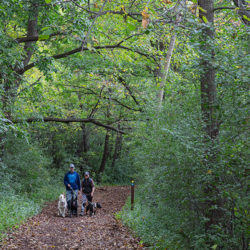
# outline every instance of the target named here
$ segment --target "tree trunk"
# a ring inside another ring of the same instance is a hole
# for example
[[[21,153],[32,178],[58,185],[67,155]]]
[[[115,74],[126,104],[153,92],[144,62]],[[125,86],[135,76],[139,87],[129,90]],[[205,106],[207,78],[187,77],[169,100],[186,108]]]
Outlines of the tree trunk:
[[[38,36],[38,29],[37,25],[38,19],[38,4],[34,0],[30,9],[30,14],[28,22],[27,31],[27,37],[33,37]],[[32,42],[26,42],[24,47],[25,53],[26,51],[26,56],[23,62],[24,67],[27,66],[30,60],[32,55],[34,52],[33,45],[36,43],[31,41]]]
[[[86,153],[88,152],[88,146],[87,131],[85,123],[81,123],[82,135],[82,136],[79,146],[78,153],[79,155],[83,153],[83,152]]]
[[[104,170],[105,169],[106,161],[108,157],[109,144],[109,140],[110,134],[109,136],[109,131],[108,129],[106,133],[105,140],[103,154],[102,159],[99,170],[99,173],[102,173]]]
[[[17,75],[15,81],[11,81],[8,79],[4,79],[3,84],[4,93],[2,97],[3,108],[6,118],[11,119],[12,114],[11,113],[11,106],[15,100],[17,93],[18,88],[21,82],[21,76]],[[27,27],[27,37],[34,36],[38,36],[38,28],[37,26],[39,10],[38,9],[38,5],[35,0],[33,0],[33,1],[29,10],[29,17]],[[29,62],[34,51],[33,48],[33,44],[37,42],[26,42],[24,46],[24,49],[26,53],[26,57],[24,58],[22,63],[23,67],[27,66]],[[16,67],[15,65],[15,69],[16,73],[19,70],[17,65]]]
[[[201,62],[203,73],[200,78],[201,96],[201,108],[206,132],[208,139],[215,139],[218,135],[219,130],[218,129],[217,113],[216,100],[216,94],[215,73],[215,69],[212,63],[214,59],[214,48],[213,44],[214,34],[213,25],[214,21],[213,4],[213,0],[198,0],[198,5],[207,12],[200,11],[200,18],[206,22],[208,22],[206,26],[202,30],[201,44],[202,44],[200,48],[202,53]]]
[[[199,0],[198,3],[201,8],[199,15],[205,24],[202,28],[201,43],[200,49],[201,51],[201,65],[202,71],[200,79],[201,101],[202,118],[204,123],[204,132],[205,134],[204,139],[205,145],[204,160],[203,165],[204,163],[208,171],[212,169],[216,164],[216,155],[217,157],[216,147],[218,142],[217,139],[219,132],[218,113],[216,99],[215,69],[213,65],[214,57],[214,33],[213,22],[214,24],[213,0]],[[218,191],[215,183],[218,183],[218,178],[214,175],[214,180],[210,180],[204,183],[204,194],[206,198],[205,206],[203,211],[204,215],[208,220],[205,226],[205,230],[207,231],[211,229],[213,225],[218,225],[223,217],[223,213],[221,208],[223,204],[221,197],[218,196]]]
[[[161,107],[163,99],[164,94],[164,90],[165,84],[169,70],[173,51],[175,46],[176,36],[176,34],[173,34],[171,37],[171,38],[168,50],[166,57],[166,58],[163,63],[160,62],[159,76],[158,77],[160,84],[160,89],[158,95],[159,102],[159,106]]]
[[[17,91],[22,79],[20,75],[15,76],[15,80],[11,80],[7,78],[0,79],[3,83],[3,90],[4,92],[1,97],[2,107],[3,112],[6,118],[10,120],[11,120],[12,116],[12,109],[11,107],[13,104],[17,95]],[[29,18],[27,28],[27,36],[37,36],[38,34],[37,28],[38,14],[38,5],[35,0],[34,0],[29,11]],[[23,61],[23,67],[24,67],[28,64],[33,53],[32,46],[33,42],[26,42],[24,48],[26,55],[25,59]],[[1,146],[0,149],[2,153],[4,149],[3,139],[5,135],[0,134],[0,142]],[[18,70],[17,65],[15,68],[16,72]]]
[[[108,159],[112,159],[112,155],[114,143],[112,143],[113,139],[112,141],[114,135],[113,131],[110,135],[110,140],[108,152]]]
[[[176,36],[175,29],[178,27],[181,20],[182,15],[180,11],[184,8],[185,4],[185,0],[181,0],[178,4],[175,10],[176,14],[176,20],[174,26],[174,32],[172,36],[171,37],[169,45],[167,54],[165,59],[161,57],[160,60],[163,61],[159,63],[159,67],[160,67],[159,71],[159,75],[158,77],[160,85],[160,89],[157,95],[157,97],[159,101],[159,107],[161,107],[164,95],[164,89],[167,77],[170,67],[171,60],[173,52],[175,45],[177,34]]]
[[[119,133],[117,133],[117,135],[116,139],[114,153],[113,152],[112,166],[111,164],[112,170],[115,166],[115,163],[116,161],[119,157],[121,152],[122,142],[122,135]],[[120,129],[120,125],[118,125],[118,129]]]

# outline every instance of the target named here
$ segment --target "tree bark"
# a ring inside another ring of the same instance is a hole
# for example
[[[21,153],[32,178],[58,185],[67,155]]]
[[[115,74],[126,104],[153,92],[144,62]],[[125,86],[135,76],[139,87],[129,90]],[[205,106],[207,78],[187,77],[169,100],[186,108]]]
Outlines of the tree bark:
[[[208,170],[213,168],[216,164],[216,160],[217,152],[216,147],[218,142],[217,138],[219,133],[218,112],[216,96],[215,70],[213,63],[215,54],[214,51],[214,29],[213,25],[214,23],[213,0],[199,0],[198,3],[201,8],[199,15],[205,24],[202,29],[200,48],[201,52],[201,67],[202,71],[200,79],[201,101],[201,107],[202,117],[204,124],[204,140],[205,144],[204,159],[203,163]],[[221,197],[218,196],[218,191],[215,183],[218,183],[218,177],[211,175],[215,179],[204,182],[204,195],[206,198],[203,211],[204,215],[208,220],[205,225],[205,230],[208,231],[212,228],[212,225],[218,225],[221,221],[223,217],[222,206],[223,205]],[[209,242],[209,244],[213,244],[213,242]]]
[[[15,80],[11,80],[7,78],[3,78],[3,88],[4,92],[1,98],[2,104],[2,109],[7,119],[11,120],[12,116],[11,106],[14,102],[17,95],[17,90],[20,84],[21,80],[21,75],[16,75]],[[38,5],[35,0],[33,0],[30,7],[29,12],[29,17],[27,25],[27,36],[37,36],[38,34],[37,30],[38,12]],[[26,42],[24,48],[26,55],[22,62],[25,67],[28,64],[33,53],[33,42]],[[19,67],[15,66],[15,71],[17,71]]]
[[[124,134],[126,133],[123,131],[121,131],[116,128],[109,125],[104,124],[92,118],[73,118],[75,117],[67,118],[63,118],[49,117],[39,118],[31,117],[33,118],[29,118],[20,120],[12,120],[14,119],[10,120],[14,123],[29,122],[27,123],[34,122],[55,122],[68,123],[75,122],[88,123],[92,123],[98,126]]]
[[[203,72],[200,79],[201,99],[201,108],[206,132],[208,139],[215,139],[218,135],[219,131],[217,117],[216,94],[215,73],[215,69],[213,65],[214,55],[214,45],[213,47],[214,34],[213,25],[214,21],[213,4],[213,0],[199,0],[198,3],[201,8],[206,11],[200,11],[200,18],[206,22],[208,22],[206,26],[202,30],[201,44],[202,44],[200,48],[202,53],[201,62]]]
[[[121,136],[118,132],[117,135],[115,145],[115,147],[113,155],[112,164],[111,163],[112,170],[115,166],[115,163],[118,158],[119,158],[121,150],[122,144],[122,134]],[[120,129],[120,125],[118,125],[119,130]]]
[[[13,103],[15,99],[17,94],[17,90],[20,84],[21,80],[21,76],[17,76],[15,80],[16,81],[11,81],[8,79],[4,79],[3,84],[4,93],[2,97],[3,108],[5,115],[7,119],[11,119],[12,114],[11,113],[10,108],[9,106]],[[27,25],[27,36],[38,36],[37,24],[38,18],[38,5],[35,0],[31,2],[31,6],[29,10],[29,17]],[[26,56],[23,60],[22,62],[24,67],[28,64],[34,51],[33,46],[34,42],[29,41],[25,43],[24,48],[25,53],[26,51]],[[15,71],[19,70],[17,66],[16,65]]]
[[[179,25],[179,24],[181,21],[182,14],[179,12],[184,8],[185,2],[186,1],[181,0],[177,6],[175,11],[176,13],[176,20],[174,26],[174,32],[172,36],[171,37],[169,45],[167,54],[165,59],[161,57],[160,59],[158,75],[160,86],[159,93],[158,91],[157,97],[159,101],[159,107],[161,107],[163,101],[164,95],[164,88],[166,83],[167,77],[170,67],[171,60],[173,52],[175,45],[177,34],[176,36],[175,30]]]
[[[36,1],[33,1],[30,11],[28,23],[27,30],[27,37],[33,37],[38,36],[38,14],[38,7],[37,3],[34,2]],[[24,67],[27,66],[34,52],[33,46],[35,42],[31,41],[27,41],[25,44],[24,49],[26,53],[26,56],[23,62]]]
[[[81,156],[83,152],[84,153],[87,153],[88,149],[87,137],[87,133],[86,126],[84,122],[82,122],[80,126],[82,130],[81,140],[80,141],[78,151],[78,155]],[[80,104],[79,105],[80,110],[83,112],[84,108],[82,103],[81,100],[82,97],[80,93],[78,93],[78,99]],[[87,162],[86,156],[85,159]]]
[[[159,76],[158,77],[160,84],[160,89],[158,95],[159,102],[159,106],[163,105],[162,104],[164,94],[164,90],[165,84],[169,70],[170,66],[170,64],[173,52],[175,45],[176,38],[176,34],[173,34],[171,37],[171,38],[167,54],[164,63],[162,63],[160,62]]]
[[[19,43],[34,42],[35,42],[39,40],[40,41],[44,41],[48,39],[48,38],[43,38],[38,36],[40,35],[34,35],[36,36],[31,36],[21,37],[14,39]],[[66,35],[69,33],[63,32],[56,32],[51,34],[50,33],[49,38],[56,36],[61,35]]]
[[[134,52],[144,57],[152,59],[152,57],[151,56],[147,54],[131,48],[121,45],[125,40],[125,39],[121,41],[114,45],[98,46],[94,46],[93,48],[97,50],[108,49],[113,49],[118,48],[116,49],[121,49]],[[67,57],[76,53],[78,53],[84,51],[89,51],[89,48],[80,46],[80,47],[77,48],[66,52],[61,54],[54,55],[50,56],[53,57],[55,59],[59,59]],[[37,63],[38,62],[33,62],[20,69],[17,69],[16,72],[17,73],[21,75],[25,73],[28,70],[34,67]]]
[[[110,138],[109,130],[107,130],[105,138],[104,147],[102,159],[99,170],[99,174],[101,174],[105,169],[106,162],[108,157],[109,145],[109,136]]]
[[[81,154],[82,152],[87,153],[88,151],[88,146],[87,131],[85,123],[81,123],[82,135],[81,140],[79,146],[78,153]]]
[[[108,159],[112,159],[112,155],[114,143],[113,142],[112,144],[113,140],[114,133],[110,133],[110,140],[108,152]]]

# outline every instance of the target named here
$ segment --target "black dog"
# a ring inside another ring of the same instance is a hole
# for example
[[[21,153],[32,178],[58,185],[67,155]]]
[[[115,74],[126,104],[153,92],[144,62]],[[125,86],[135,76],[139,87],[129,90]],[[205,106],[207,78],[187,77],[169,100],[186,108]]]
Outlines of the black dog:
[[[72,190],[71,189],[72,193],[72,197],[69,205],[68,211],[69,209],[69,216],[72,217],[72,215],[78,216],[77,209],[78,206],[77,197],[74,191]]]
[[[88,204],[86,208],[86,216],[89,210],[89,214],[91,217],[94,213],[95,216],[97,209],[98,208],[102,208],[101,204],[99,203],[93,203],[88,201]]]

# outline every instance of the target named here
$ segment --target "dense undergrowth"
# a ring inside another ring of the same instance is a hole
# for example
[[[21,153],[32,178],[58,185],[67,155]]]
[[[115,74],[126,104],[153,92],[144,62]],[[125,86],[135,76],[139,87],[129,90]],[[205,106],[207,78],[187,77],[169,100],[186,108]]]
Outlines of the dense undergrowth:
[[[57,136],[56,146],[54,141],[49,143],[45,146],[35,138],[40,135],[32,133],[29,135],[15,131],[14,133],[11,132],[6,135],[6,139],[4,143],[4,151],[0,163],[0,239],[9,229],[16,228],[27,218],[39,212],[46,202],[57,199],[58,195],[64,191],[63,177],[68,170],[69,163],[73,162],[76,166],[76,170],[82,178],[84,171],[90,171],[91,175],[96,183],[96,173],[101,156],[98,152],[99,148],[95,148],[88,156],[88,163],[81,157],[76,154],[78,144],[77,142],[66,148],[65,144],[61,143],[61,138],[67,139],[67,131],[62,131]],[[111,168],[112,159],[107,159],[107,166],[102,176],[102,185],[128,185],[131,174],[131,168],[127,168],[128,160],[121,156],[121,160],[118,160],[115,167]],[[72,139],[69,135],[68,144]]]
[[[128,201],[122,212],[117,215],[127,225],[135,231],[140,238],[155,249],[247,249],[248,239],[247,229],[249,224],[249,213],[248,207],[249,201],[247,183],[247,161],[248,157],[247,132],[244,127],[238,130],[238,134],[233,134],[233,129],[229,129],[229,123],[225,122],[221,128],[221,132],[218,142],[217,154],[213,164],[207,165],[203,155],[205,150],[209,156],[209,149],[203,140],[201,128],[201,121],[198,110],[192,110],[190,106],[175,105],[171,104],[164,111],[161,117],[155,116],[155,120],[139,128],[140,138],[135,137],[131,152],[134,156],[134,165],[140,174],[136,175],[137,185],[134,210],[130,211],[130,202]],[[209,214],[214,212],[214,218],[220,211],[220,216],[217,224],[206,230]],[[209,194],[204,188],[205,184],[212,189]],[[214,205],[208,211],[205,205],[209,203]],[[232,117],[226,121],[232,122],[233,114],[228,111],[228,115]],[[193,95],[189,95],[190,99],[196,101]],[[182,115],[184,114],[188,112],[189,116]],[[181,112],[184,108],[186,112]]]
[[[43,151],[34,143],[30,143],[23,137],[19,138],[10,134],[5,144],[4,153],[0,163],[0,213],[0,238],[11,228],[16,227],[27,218],[39,212],[47,200],[48,201],[56,199],[59,193],[61,193],[63,187],[62,182],[62,173],[49,168],[51,161],[49,157],[45,155]]]

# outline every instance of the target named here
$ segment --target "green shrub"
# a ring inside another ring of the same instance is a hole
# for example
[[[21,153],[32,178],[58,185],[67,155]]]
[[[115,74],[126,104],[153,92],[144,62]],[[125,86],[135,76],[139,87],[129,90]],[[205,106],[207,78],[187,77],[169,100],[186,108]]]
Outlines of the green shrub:
[[[5,144],[5,150],[2,159],[0,162],[0,201],[1,199],[0,208],[0,235],[2,234],[12,227],[16,226],[30,216],[39,212],[41,208],[46,201],[50,201],[56,199],[63,189],[63,173],[57,170],[50,168],[51,161],[43,152],[38,145],[29,143],[25,138],[9,135]]]
[[[19,223],[23,222],[26,218],[40,211],[40,204],[38,204],[31,200],[26,197],[19,196],[14,194],[10,194],[6,195],[5,193],[0,193],[0,197],[1,201],[0,206],[0,237],[1,239],[1,234],[7,230],[8,229],[13,227],[17,227]]]
[[[247,142],[244,131],[236,136],[231,135],[233,131],[227,128],[226,124],[222,127],[217,150],[217,156],[213,164],[207,165],[206,160],[209,155],[209,143],[204,141],[201,129],[202,125],[199,114],[199,110],[190,110],[188,105],[179,106],[171,104],[162,112],[160,117],[153,111],[147,115],[155,118],[138,128],[135,134],[130,153],[134,156],[134,166],[137,173],[133,176],[137,179],[136,200],[134,211],[129,210],[129,201],[120,215],[123,222],[134,230],[143,241],[149,243],[153,249],[211,249],[241,249],[247,245],[248,239],[247,233],[249,222],[248,204],[249,200],[247,193]],[[223,211],[218,223],[205,230],[209,212],[217,209],[218,200],[220,205],[219,210]],[[208,195],[205,190],[207,182],[215,188]],[[207,209],[208,202],[215,205]],[[208,155],[203,157],[206,149]],[[190,101],[196,99],[190,96]]]

